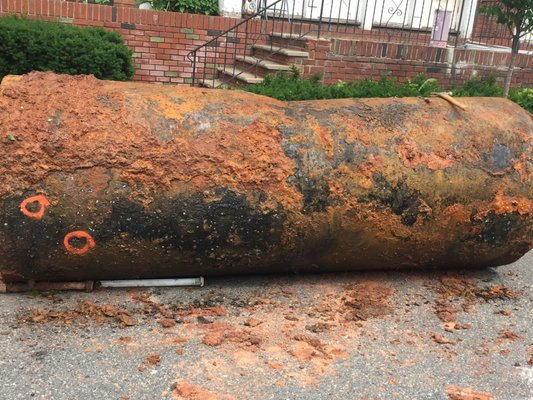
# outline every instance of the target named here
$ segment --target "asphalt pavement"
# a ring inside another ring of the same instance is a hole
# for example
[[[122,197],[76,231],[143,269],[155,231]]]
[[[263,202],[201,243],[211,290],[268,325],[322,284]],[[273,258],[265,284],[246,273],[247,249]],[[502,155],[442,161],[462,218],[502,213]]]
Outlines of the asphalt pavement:
[[[204,288],[101,289],[91,292],[50,292],[0,295],[0,400],[31,399],[189,399],[397,399],[512,400],[533,399],[533,250],[525,256],[511,265],[481,270],[356,273],[208,278]]]

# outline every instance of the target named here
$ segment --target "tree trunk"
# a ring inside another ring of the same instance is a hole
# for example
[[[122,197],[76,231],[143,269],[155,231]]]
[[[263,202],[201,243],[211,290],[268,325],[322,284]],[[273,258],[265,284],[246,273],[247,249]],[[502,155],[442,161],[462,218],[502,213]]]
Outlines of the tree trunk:
[[[507,98],[509,94],[511,84],[516,60],[519,50],[520,43],[520,39],[518,35],[513,37],[511,57],[504,85],[504,90],[503,97]]]

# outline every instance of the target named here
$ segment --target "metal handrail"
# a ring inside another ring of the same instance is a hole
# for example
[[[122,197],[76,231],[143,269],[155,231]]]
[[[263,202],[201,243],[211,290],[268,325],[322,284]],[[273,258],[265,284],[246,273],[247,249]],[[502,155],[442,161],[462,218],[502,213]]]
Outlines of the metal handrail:
[[[491,26],[495,22],[487,17],[482,19],[481,29],[474,30],[476,14],[475,2],[466,6],[466,1],[452,0],[403,0],[398,3],[392,0],[392,5],[386,7],[386,0],[380,4],[364,0],[345,0],[327,3],[323,0],[314,0],[314,6],[310,8],[305,1],[298,1],[298,12],[295,5],[298,0],[277,0],[268,6],[261,0],[258,10],[235,25],[195,48],[187,54],[187,58],[192,64],[192,86],[196,84],[201,73],[205,85],[208,79],[213,79],[213,85],[217,84],[217,78],[219,71],[230,76],[224,82],[232,81],[251,71],[255,73],[261,66],[259,62],[245,59],[258,42],[262,44],[270,44],[270,52],[265,47],[261,53],[261,60],[277,59],[278,50],[274,48],[275,36],[281,36],[284,46],[289,46],[297,40],[312,33],[317,40],[323,36],[345,38],[356,41],[368,38],[375,43],[381,43],[383,47],[382,56],[391,56],[393,47],[388,47],[388,43],[401,44],[430,44],[437,10],[448,13],[447,32],[447,45],[456,47],[462,43],[481,43],[485,25]],[[442,50],[427,52],[428,61],[441,58]],[[249,22],[258,16],[264,20],[271,19],[268,24],[261,23],[255,24]],[[399,47],[395,58],[402,57],[404,49]],[[492,45],[499,44],[499,35],[495,35]],[[532,37],[528,41],[527,47],[533,46]],[[237,53],[244,57],[244,61],[240,56],[237,61]],[[284,38],[285,28],[289,34]],[[415,15],[417,8],[421,13]]]
[[[285,2],[287,0],[278,0],[273,3],[263,8],[259,8],[257,12],[245,18],[240,22],[227,30],[214,37],[214,38],[190,51],[187,55],[188,60],[193,64],[192,81],[192,86],[196,85],[195,84],[196,72],[196,55],[199,50],[207,47],[211,44],[218,41],[222,37],[233,31],[237,30],[241,26],[247,23],[251,20],[259,16],[263,16],[263,18],[267,18],[266,14],[269,9],[276,8],[275,6],[279,3]]]

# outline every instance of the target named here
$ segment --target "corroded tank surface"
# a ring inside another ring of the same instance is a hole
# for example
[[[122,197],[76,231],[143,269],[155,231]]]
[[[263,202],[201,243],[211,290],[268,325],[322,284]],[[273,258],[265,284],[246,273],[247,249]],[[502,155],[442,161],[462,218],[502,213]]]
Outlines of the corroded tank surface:
[[[8,77],[2,82],[0,100],[0,269],[4,280],[69,280],[168,277],[218,274],[416,268],[484,267],[511,263],[533,247],[532,116],[512,102],[496,98],[461,99],[467,110],[462,110],[440,98],[354,99],[286,103],[241,92],[100,81],[88,76],[69,77],[45,73],[33,73],[20,77]]]

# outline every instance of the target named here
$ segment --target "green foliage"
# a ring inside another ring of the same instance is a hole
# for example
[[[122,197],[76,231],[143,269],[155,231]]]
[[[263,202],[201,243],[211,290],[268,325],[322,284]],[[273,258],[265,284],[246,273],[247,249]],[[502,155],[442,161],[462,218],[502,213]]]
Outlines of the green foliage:
[[[366,79],[347,83],[341,80],[336,84],[324,85],[320,83],[321,76],[316,75],[309,79],[302,79],[298,70],[293,66],[289,73],[282,71],[274,75],[267,76],[263,82],[255,85],[248,86],[243,89],[250,92],[288,101],[297,100],[326,99],[343,98],[392,97],[426,96],[433,92],[440,91],[439,86],[435,79],[426,79],[423,75],[419,75],[412,80],[400,84],[395,79],[384,77],[377,81]]]
[[[465,82],[465,84],[461,87],[456,87],[452,88],[452,95],[458,97],[498,97],[502,96],[502,88],[498,84],[494,75],[490,77],[485,79],[471,79]]]
[[[157,10],[170,11],[182,13],[200,14],[209,15],[218,15],[218,0],[151,0],[152,7]]]
[[[529,88],[525,88],[521,90],[514,89],[510,91],[509,99],[515,102],[522,107],[527,110],[531,113],[533,113],[533,89]]]
[[[325,85],[320,84],[321,75],[316,75],[308,79],[303,79],[296,67],[292,66],[289,73],[283,71],[273,75],[268,75],[262,83],[240,88],[246,91],[267,96],[286,101],[345,98],[394,97],[408,97],[429,96],[433,93],[442,91],[436,79],[428,79],[423,75],[418,75],[413,79],[400,84],[394,79],[384,77],[377,81],[367,79],[351,82],[339,81],[335,84]],[[466,81],[464,86],[452,88],[452,95],[456,97],[501,97],[502,89],[498,84],[495,76],[483,79],[473,79]],[[517,103],[525,109],[533,113],[533,89],[526,88],[521,90],[512,90],[508,98]]]
[[[125,46],[119,33],[105,30],[101,28],[83,28],[57,23],[30,20],[13,16],[0,17],[0,79],[4,76],[10,74],[23,74],[34,70],[43,71],[51,70],[57,73],[74,74],[94,74],[98,79],[128,80],[133,76],[134,70],[131,58],[131,51]]]

